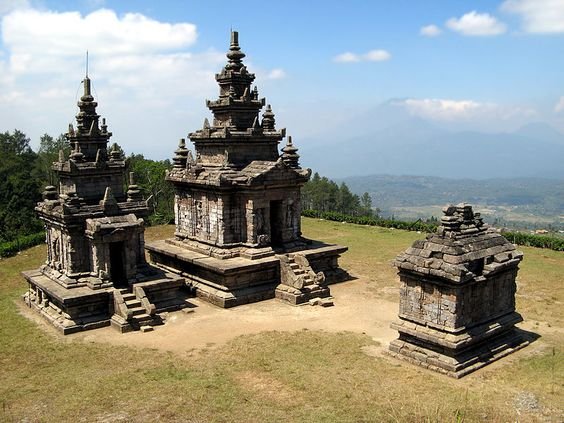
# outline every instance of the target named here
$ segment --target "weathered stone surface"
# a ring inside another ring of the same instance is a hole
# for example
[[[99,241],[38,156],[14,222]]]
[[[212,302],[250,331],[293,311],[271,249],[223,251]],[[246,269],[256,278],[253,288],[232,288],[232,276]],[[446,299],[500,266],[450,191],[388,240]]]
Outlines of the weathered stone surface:
[[[399,321],[392,324],[392,328],[398,330],[399,338],[390,344],[391,354],[422,366],[456,377],[461,377],[527,344],[514,329],[514,325],[523,319],[515,310],[516,277],[519,263],[523,256],[514,246],[494,230],[483,224],[478,214],[474,214],[471,207],[463,203],[457,206],[448,206],[443,209],[445,214],[436,234],[429,235],[426,240],[416,241],[412,247],[396,257],[394,264],[399,270],[400,292]]]
[[[196,150],[193,155],[186,147],[185,140],[181,140],[173,158],[174,166],[166,177],[175,187],[175,239],[147,244],[151,260],[162,268],[174,271],[184,276],[197,295],[221,307],[228,307],[274,297],[296,304],[306,302],[313,296],[329,296],[328,283],[342,280],[348,275],[338,267],[337,259],[346,247],[313,244],[301,237],[301,187],[309,178],[312,171],[300,167],[298,151],[290,137],[280,154],[278,144],[286,135],[285,129],[276,130],[273,110],[269,104],[260,118],[259,114],[266,102],[252,86],[255,77],[241,61],[245,56],[238,45],[238,33],[233,31],[227,65],[215,76],[219,86],[219,99],[205,103],[213,114],[213,121],[205,120],[201,129],[188,135]]]
[[[144,245],[144,218],[149,212],[131,173],[128,191],[124,192],[125,160],[115,146],[108,156],[107,144],[111,135],[104,120],[99,125],[99,117],[96,113],[96,103],[90,92],[90,80],[87,76],[84,81],[84,93],[78,104],[77,128],[70,127],[66,137],[73,151],[67,160],[61,152],[58,162],[53,163],[53,169],[59,176],[59,187],[46,187],[43,202],[38,203],[36,210],[45,227],[48,254],[46,264],[36,271],[23,272],[30,287],[24,297],[25,301],[39,312],[65,334],[110,325],[123,332],[161,323],[155,311],[178,308],[180,291],[185,286],[182,279],[150,266],[145,262]]]

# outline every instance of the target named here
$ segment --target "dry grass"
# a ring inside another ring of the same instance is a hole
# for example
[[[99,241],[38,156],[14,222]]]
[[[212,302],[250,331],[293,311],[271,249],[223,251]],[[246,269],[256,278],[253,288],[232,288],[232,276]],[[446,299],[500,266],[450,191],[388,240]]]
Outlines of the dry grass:
[[[454,380],[384,357],[372,357],[362,351],[374,343],[367,335],[352,333],[331,334],[304,330],[296,332],[270,332],[239,337],[224,346],[187,357],[146,349],[136,349],[74,341],[47,333],[18,313],[16,302],[26,287],[18,271],[36,267],[44,260],[45,247],[35,247],[15,257],[0,262],[0,421],[95,421],[284,422],[292,421],[323,422],[460,422],[561,421],[563,417],[562,389],[564,382],[562,324],[562,280],[564,276],[564,254],[527,248],[519,280],[518,308],[528,320],[538,321],[541,338],[528,348],[462,380]],[[393,298],[390,290],[395,286],[395,272],[388,262],[421,234],[304,219],[304,234],[309,237],[348,245],[351,251],[343,257],[343,264],[353,273],[367,277],[373,283],[375,295]],[[169,237],[172,227],[148,228],[147,239]]]

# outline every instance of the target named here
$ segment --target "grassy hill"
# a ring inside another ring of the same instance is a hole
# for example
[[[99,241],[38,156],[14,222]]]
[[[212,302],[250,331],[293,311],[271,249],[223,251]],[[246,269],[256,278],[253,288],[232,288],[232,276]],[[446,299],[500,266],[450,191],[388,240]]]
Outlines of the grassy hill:
[[[524,328],[540,335],[539,339],[526,348],[461,380],[454,380],[393,359],[380,352],[387,346],[379,344],[363,330],[343,332],[311,330],[278,330],[239,336],[221,345],[180,353],[167,352],[157,348],[130,347],[95,341],[88,337],[59,336],[42,324],[26,318],[20,297],[26,288],[19,271],[39,266],[45,259],[45,246],[37,246],[0,263],[0,421],[94,421],[283,422],[300,421],[349,422],[372,421],[412,422],[430,421],[451,422],[562,421],[564,414],[563,386],[564,382],[564,317],[562,312],[564,272],[564,253],[523,247],[525,256],[518,279],[517,307],[526,320]],[[342,257],[342,265],[358,278],[351,286],[363,286],[366,304],[374,304],[374,310],[365,310],[367,323],[377,325],[378,304],[397,301],[395,269],[389,265],[390,260],[423,234],[379,228],[303,219],[304,236],[348,245],[351,250]],[[172,226],[147,228],[147,240],[172,235]],[[236,311],[222,310],[217,315],[224,319],[236,318]],[[125,334],[133,345],[146,334]],[[346,282],[338,290],[354,297]],[[330,309],[320,309],[320,316],[329,316]],[[336,296],[336,308],[347,299]]]

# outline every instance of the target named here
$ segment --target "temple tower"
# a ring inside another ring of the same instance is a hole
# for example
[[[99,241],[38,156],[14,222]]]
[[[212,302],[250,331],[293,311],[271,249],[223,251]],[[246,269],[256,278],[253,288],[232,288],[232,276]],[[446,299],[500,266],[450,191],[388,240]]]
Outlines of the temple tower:
[[[147,265],[144,253],[144,218],[149,212],[147,204],[134,181],[134,174],[129,174],[129,188],[125,190],[126,162],[116,146],[108,153],[108,143],[112,134],[108,131],[105,119],[100,123],[100,117],[96,112],[97,105],[91,93],[91,82],[87,75],[83,80],[84,92],[78,103],[77,126],[70,125],[66,136],[71,148],[70,156],[66,158],[61,150],[58,162],[53,162],[53,170],[58,174],[59,187],[47,186],[43,195],[43,201],[37,204],[36,210],[45,227],[48,253],[46,264],[36,271],[23,272],[30,286],[25,298],[29,305],[34,307],[65,333],[82,330],[109,324],[111,319],[121,322],[121,327],[130,328],[142,320],[132,318],[125,308],[120,318],[120,308],[125,302],[122,296],[133,295],[132,288],[135,284],[157,278],[166,280],[162,272]]]
[[[324,253],[313,254],[312,242],[301,238],[301,207],[300,190],[312,172],[299,166],[299,156],[290,136],[281,154],[277,145],[286,137],[286,129],[276,129],[274,113],[253,84],[256,76],[248,71],[242,60],[245,56],[239,45],[237,32],[232,32],[226,64],[215,77],[219,87],[219,98],[205,101],[213,116],[212,123],[206,118],[201,129],[188,134],[195,148],[195,156],[188,150],[183,138],[175,152],[174,165],[167,178],[175,187],[175,238],[146,246],[154,262],[180,272],[188,278],[198,294],[216,304],[225,307],[272,297],[281,279],[281,264],[276,254],[305,254],[314,259],[313,264],[301,261],[306,268],[301,270],[310,275],[312,294],[294,293],[301,299],[289,301],[305,301],[312,295],[327,296],[329,291],[319,286],[320,272],[340,274],[336,258],[347,248],[335,246],[327,247]],[[197,262],[199,257],[207,257],[207,268]]]

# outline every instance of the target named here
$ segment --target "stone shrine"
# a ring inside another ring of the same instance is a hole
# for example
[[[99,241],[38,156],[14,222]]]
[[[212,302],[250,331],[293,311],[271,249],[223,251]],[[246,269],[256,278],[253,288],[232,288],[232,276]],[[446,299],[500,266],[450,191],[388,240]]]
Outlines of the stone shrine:
[[[53,169],[58,175],[59,187],[47,186],[43,195],[43,201],[37,204],[36,210],[45,227],[48,255],[46,263],[37,270],[22,272],[30,287],[24,298],[28,305],[38,311],[65,334],[112,324],[122,331],[149,327],[160,322],[157,312],[180,307],[180,290],[184,285],[184,280],[176,275],[170,275],[146,263],[144,252],[144,217],[150,212],[131,172],[127,192],[124,188],[126,165],[123,157],[116,147],[108,154],[107,145],[111,135],[103,118],[100,126],[97,104],[91,94],[91,82],[87,75],[83,81],[84,93],[78,102],[77,127],[70,126],[66,136],[72,151],[68,159],[60,152],[58,161],[53,163]]]
[[[227,307],[277,297],[297,305],[313,298],[330,296],[327,284],[344,279],[347,275],[338,265],[338,257],[348,248],[305,240],[301,235],[301,187],[310,178],[311,170],[301,168],[296,148],[290,136],[279,154],[278,144],[286,136],[285,129],[276,130],[275,116],[269,104],[260,118],[259,113],[266,103],[252,84],[255,77],[241,61],[246,56],[240,49],[237,32],[232,32],[227,64],[215,77],[219,85],[219,99],[206,102],[214,117],[211,123],[206,118],[202,128],[188,135],[195,148],[195,156],[186,148],[185,141],[181,140],[173,160],[175,165],[166,178],[175,186],[175,238],[147,244],[151,260],[160,267],[181,274],[197,295],[218,306]]]
[[[389,345],[390,354],[427,368],[459,378],[528,344],[513,326],[523,319],[515,310],[516,278],[519,264],[523,257],[522,253],[497,232],[483,223],[478,213],[473,213],[472,207],[466,204],[443,207],[443,216],[437,233],[429,235],[426,240],[419,240],[393,261],[399,271],[400,283],[399,321],[392,323],[392,328],[398,330],[400,337]]]

